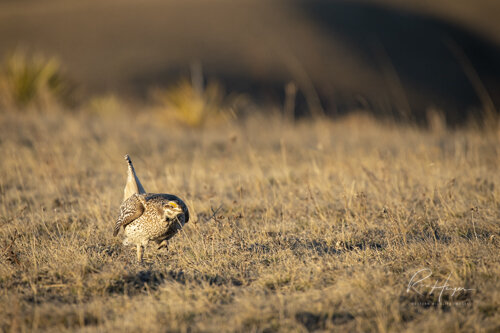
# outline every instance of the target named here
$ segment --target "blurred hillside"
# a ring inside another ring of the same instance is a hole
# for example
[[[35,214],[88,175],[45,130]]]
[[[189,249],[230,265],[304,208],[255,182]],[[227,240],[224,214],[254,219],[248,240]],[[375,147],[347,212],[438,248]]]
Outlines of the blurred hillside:
[[[294,82],[299,86],[298,113],[310,109],[335,114],[361,108],[373,110],[376,114],[393,115],[422,121],[428,108],[444,111],[449,122],[463,122],[471,112],[500,105],[500,2],[491,0],[467,1],[440,0],[436,1],[407,1],[385,0],[357,1],[233,1],[216,0],[160,1],[156,0],[136,1],[41,1],[22,0],[0,2],[0,56],[4,56],[19,46],[59,57],[74,81],[80,83],[87,94],[114,92],[138,99],[147,98],[151,87],[165,85],[192,74],[192,67],[201,68],[205,78],[217,78],[231,91],[248,92],[259,102],[283,103],[285,86],[289,82]]]

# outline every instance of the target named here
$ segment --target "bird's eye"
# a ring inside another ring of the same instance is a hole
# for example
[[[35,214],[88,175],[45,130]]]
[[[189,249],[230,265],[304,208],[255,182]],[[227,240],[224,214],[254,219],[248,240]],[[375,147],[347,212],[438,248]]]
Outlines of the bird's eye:
[[[174,208],[177,208],[178,207],[177,203],[173,202],[175,201],[170,201],[168,204]]]

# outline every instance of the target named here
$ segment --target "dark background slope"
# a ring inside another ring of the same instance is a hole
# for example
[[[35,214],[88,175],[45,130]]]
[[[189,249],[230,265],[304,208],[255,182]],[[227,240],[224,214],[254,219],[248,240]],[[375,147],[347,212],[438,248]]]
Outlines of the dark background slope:
[[[294,81],[300,86],[299,112],[306,112],[307,101],[318,95],[326,113],[337,114],[356,108],[367,108],[378,114],[405,115],[412,119],[423,120],[427,109],[432,107],[445,111],[448,121],[458,123],[483,106],[477,92],[477,82],[473,83],[464,70],[464,63],[475,71],[495,105],[500,105],[500,22],[500,4],[485,0],[470,2],[468,11],[462,3],[444,0],[424,5],[416,1],[236,1],[129,1],[25,1],[0,2],[0,55],[4,55],[19,46],[58,56],[74,80],[82,85],[87,93],[115,92],[136,98],[145,98],[151,87],[166,85],[190,74],[191,65],[200,63],[206,78],[215,78],[223,82],[227,89],[250,93],[259,101],[282,102],[286,82]]]

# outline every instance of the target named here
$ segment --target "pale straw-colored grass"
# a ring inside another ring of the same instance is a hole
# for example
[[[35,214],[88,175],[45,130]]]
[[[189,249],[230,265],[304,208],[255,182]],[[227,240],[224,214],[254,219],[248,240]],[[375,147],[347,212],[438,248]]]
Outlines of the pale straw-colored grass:
[[[118,120],[80,114],[0,115],[0,331],[10,331],[160,332],[171,331],[302,331],[313,330],[362,331],[489,331],[499,330],[500,270],[499,133],[482,133],[478,130],[426,131],[412,127],[383,124],[361,115],[333,121],[299,121],[293,126],[274,117],[254,116],[241,122],[196,131],[152,124],[148,114],[125,114]],[[174,193],[187,201],[193,218],[171,242],[169,252],[147,248],[145,264],[137,265],[133,249],[122,246],[120,237],[111,237],[127,174],[123,155],[129,152],[146,191]],[[450,275],[449,286],[475,289],[452,298],[449,291],[440,304],[436,294],[423,296],[430,306],[414,304],[419,300],[415,292],[405,292],[412,275],[422,267],[433,270],[428,282],[443,281]]]

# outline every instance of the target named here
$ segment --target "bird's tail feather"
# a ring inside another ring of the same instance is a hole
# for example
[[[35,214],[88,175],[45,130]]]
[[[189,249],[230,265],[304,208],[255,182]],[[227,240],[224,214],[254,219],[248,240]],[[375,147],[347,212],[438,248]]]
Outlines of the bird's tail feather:
[[[138,178],[129,155],[128,154],[124,157],[128,164],[128,171],[127,180],[124,191],[124,196],[123,201],[124,201],[134,194],[143,194],[147,192],[145,190]]]

